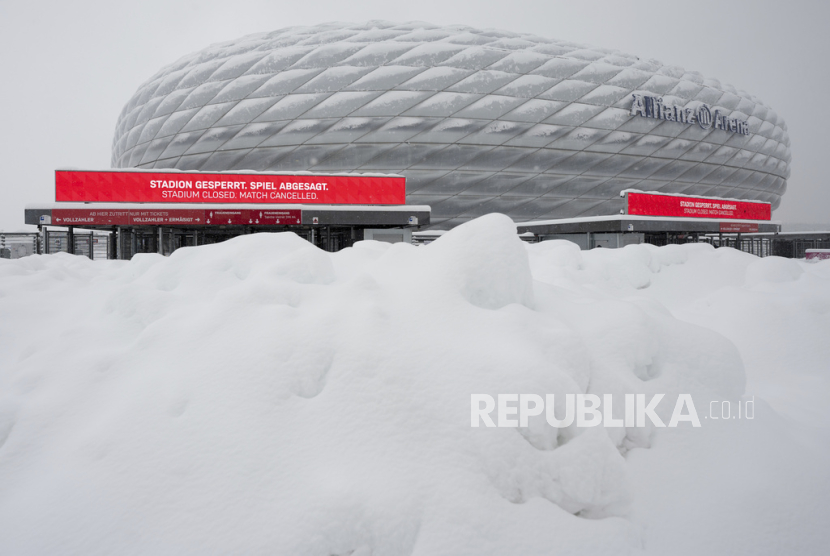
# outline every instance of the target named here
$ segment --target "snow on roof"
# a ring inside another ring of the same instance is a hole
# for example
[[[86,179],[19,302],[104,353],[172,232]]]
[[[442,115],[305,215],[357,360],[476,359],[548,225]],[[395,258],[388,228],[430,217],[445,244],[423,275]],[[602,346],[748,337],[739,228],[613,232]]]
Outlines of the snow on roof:
[[[517,226],[538,226],[609,221],[652,221],[656,222],[661,221],[686,222],[713,222],[715,223],[727,221],[731,223],[747,223],[770,224],[780,225],[781,221],[759,220],[750,220],[705,218],[667,217],[631,215],[620,214],[612,215],[583,217],[517,222]]]
[[[312,204],[288,204],[216,203],[117,203],[97,202],[93,203],[73,202],[54,202],[50,203],[33,203],[25,205],[25,209],[84,209],[89,210],[93,209],[110,210],[164,210],[183,209],[206,210],[313,210],[321,211],[393,211],[398,212],[431,211],[430,206],[426,205],[334,205]]]
[[[310,172],[304,171],[288,171],[284,172],[274,171],[235,170],[229,171],[207,171],[185,170],[170,168],[157,168],[153,169],[135,168],[86,169],[74,167],[55,168],[56,172],[62,171],[83,172],[112,172],[135,173],[146,173],[161,174],[165,173],[182,174],[204,174],[208,175],[219,174],[228,174],[293,176],[328,176],[351,177],[405,177],[398,174],[345,172],[339,173]]]

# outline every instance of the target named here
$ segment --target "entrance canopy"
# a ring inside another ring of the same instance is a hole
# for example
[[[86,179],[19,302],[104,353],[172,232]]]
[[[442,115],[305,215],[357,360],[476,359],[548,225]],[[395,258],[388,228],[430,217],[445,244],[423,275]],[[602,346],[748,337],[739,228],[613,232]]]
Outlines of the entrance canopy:
[[[56,170],[55,202],[31,205],[25,209],[25,224],[38,225],[47,235],[49,225],[68,228],[66,242],[71,252],[75,243],[73,229],[78,228],[110,231],[111,252],[124,259],[143,252],[170,253],[180,247],[223,241],[239,235],[262,231],[275,232],[292,231],[326,250],[338,250],[360,240],[388,236],[407,240],[410,229],[430,224],[430,206],[406,205],[405,178],[394,175],[372,174],[333,174],[238,172],[186,172],[174,170],[130,170]],[[400,233],[380,233],[391,228],[397,228]]]

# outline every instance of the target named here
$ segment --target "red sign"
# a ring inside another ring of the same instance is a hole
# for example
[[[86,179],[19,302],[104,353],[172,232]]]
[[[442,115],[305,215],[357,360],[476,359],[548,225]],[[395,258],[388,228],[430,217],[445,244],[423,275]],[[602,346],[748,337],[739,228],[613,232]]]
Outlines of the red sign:
[[[805,253],[805,258],[810,261],[825,260],[830,260],[830,249],[807,249]]]
[[[756,223],[725,222],[724,222],[720,222],[719,225],[719,231],[729,233],[755,233],[759,231],[759,225]]]
[[[634,215],[704,218],[754,220],[771,220],[771,207],[769,203],[753,201],[738,201],[714,198],[704,198],[633,192],[626,192],[628,210],[627,214]]]
[[[130,211],[126,210],[68,209],[52,209],[52,223],[56,225],[69,226],[98,225],[127,225],[131,224]]]
[[[56,201],[81,202],[211,203],[265,203],[272,204],[287,203],[318,204],[405,204],[405,178],[397,177],[284,175],[272,174],[221,174],[170,172],[60,171],[56,172]]]
[[[301,225],[301,210],[212,210],[208,209],[204,211],[205,217],[205,224],[212,225]]]
[[[301,225],[301,210],[199,210],[170,208],[172,209],[124,210],[100,209],[52,209],[52,225],[71,226],[131,225],[135,226],[150,225],[185,225],[200,226],[241,225],[262,226],[285,225]]]

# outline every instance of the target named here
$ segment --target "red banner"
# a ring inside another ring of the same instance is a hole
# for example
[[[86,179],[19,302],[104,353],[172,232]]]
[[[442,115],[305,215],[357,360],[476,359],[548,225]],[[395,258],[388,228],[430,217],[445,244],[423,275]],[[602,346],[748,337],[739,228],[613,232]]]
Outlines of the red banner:
[[[396,205],[405,204],[405,178],[397,177],[284,175],[270,174],[221,174],[170,172],[60,171],[56,172],[56,202],[133,202],[162,203],[260,203],[277,204],[281,203],[320,204],[365,204]]]
[[[751,201],[738,201],[714,198],[705,198],[667,195],[633,192],[627,192],[627,214],[634,215],[703,218],[754,220],[771,220],[771,207],[770,203]]]
[[[62,209],[52,209],[51,224],[62,226],[77,226],[126,225],[139,226],[145,225],[208,226],[233,225],[267,226],[280,225],[301,225],[301,210],[201,210],[172,208],[149,210]]]

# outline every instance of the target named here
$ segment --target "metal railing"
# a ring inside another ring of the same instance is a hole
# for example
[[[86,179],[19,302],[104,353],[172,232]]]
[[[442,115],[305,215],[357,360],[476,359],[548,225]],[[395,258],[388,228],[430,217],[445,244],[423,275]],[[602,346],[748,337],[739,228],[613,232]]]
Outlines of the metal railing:
[[[72,253],[95,260],[114,258],[114,254],[110,252],[109,233],[81,232],[75,231],[71,234],[67,231],[44,229],[43,236],[44,254],[52,254],[60,252]],[[71,235],[73,248],[70,250],[70,235]]]

